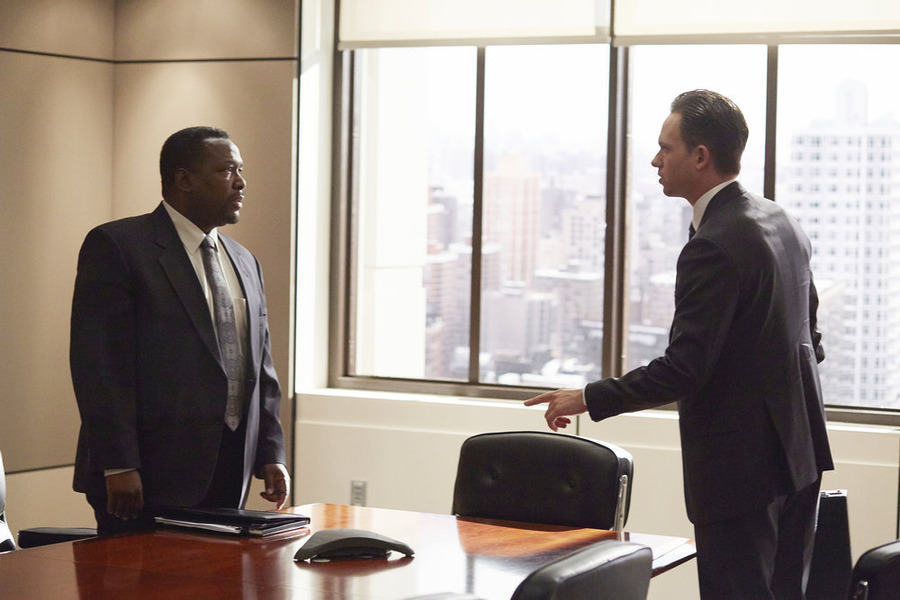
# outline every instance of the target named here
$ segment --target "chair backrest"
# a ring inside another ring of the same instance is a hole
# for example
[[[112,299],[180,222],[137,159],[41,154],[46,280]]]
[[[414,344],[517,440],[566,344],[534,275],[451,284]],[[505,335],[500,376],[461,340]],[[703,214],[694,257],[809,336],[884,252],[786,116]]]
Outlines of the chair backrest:
[[[512,600],[558,600],[580,598],[589,598],[593,600],[646,600],[652,572],[652,552],[649,547],[634,543],[609,540],[589,546],[539,568],[522,581],[513,594]]]
[[[543,432],[520,432],[481,433],[468,438],[461,447],[454,491],[452,512],[456,515],[558,525],[604,529],[622,529],[628,516],[633,470],[633,459],[630,453],[615,445],[574,435]]]
[[[849,596],[850,600],[896,600],[900,595],[900,539],[871,549],[862,554],[857,561],[853,569]]]
[[[15,550],[16,547],[13,536],[6,522],[5,513],[6,492],[5,471],[2,458],[2,452],[0,452],[0,553]]]
[[[847,490],[824,490],[820,492],[815,538],[806,593],[807,600],[846,600],[850,583],[851,573],[853,566],[850,543]]]

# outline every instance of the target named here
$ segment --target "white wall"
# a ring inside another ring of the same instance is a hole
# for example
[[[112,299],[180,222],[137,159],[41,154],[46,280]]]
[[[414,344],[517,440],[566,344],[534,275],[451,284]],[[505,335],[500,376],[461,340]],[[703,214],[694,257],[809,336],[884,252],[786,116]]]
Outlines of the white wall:
[[[459,447],[468,436],[485,431],[545,429],[541,408],[526,408],[518,402],[327,390],[317,390],[299,394],[297,403],[294,504],[317,502],[350,503],[351,480],[367,481],[367,504],[371,506],[443,513],[450,513]],[[637,532],[692,537],[692,529],[684,511],[678,423],[675,414],[663,411],[647,411],[594,423],[580,419],[580,434],[616,443],[634,454],[635,468],[630,515],[625,529]],[[900,464],[900,433],[897,429],[831,425],[829,433],[837,460],[837,470],[826,474],[823,488],[848,488],[853,560],[865,549],[895,539],[898,514],[898,471]],[[650,599],[686,600],[698,597],[695,565],[691,562],[653,579]]]

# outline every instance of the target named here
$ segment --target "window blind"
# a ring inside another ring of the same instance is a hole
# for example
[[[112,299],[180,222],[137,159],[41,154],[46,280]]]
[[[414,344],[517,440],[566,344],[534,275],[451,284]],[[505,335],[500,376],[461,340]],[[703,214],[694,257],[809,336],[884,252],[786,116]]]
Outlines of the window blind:
[[[681,3],[668,0],[613,0],[613,41],[617,45],[684,43],[686,38],[705,43],[728,43],[740,42],[767,43],[804,42],[816,37],[834,41],[845,35],[897,35],[900,31],[900,0],[693,0],[689,3]]]
[[[340,0],[339,49],[372,47],[573,43],[612,42],[617,45],[689,43],[775,43],[808,42],[816,38],[830,42],[838,41],[845,36],[871,36],[872,41],[900,41],[900,0],[693,0],[689,3],[666,0]]]
[[[339,49],[400,46],[481,45],[545,43],[609,42],[609,0],[342,0],[340,4]]]

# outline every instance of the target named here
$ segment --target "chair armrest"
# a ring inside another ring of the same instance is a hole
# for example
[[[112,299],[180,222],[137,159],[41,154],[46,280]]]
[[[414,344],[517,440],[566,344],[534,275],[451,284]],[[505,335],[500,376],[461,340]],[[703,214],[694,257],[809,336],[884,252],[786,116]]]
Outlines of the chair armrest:
[[[18,531],[18,544],[20,548],[27,548],[40,546],[67,541],[72,541],[94,537],[98,534],[96,528],[80,527],[71,528],[57,527],[36,527]]]

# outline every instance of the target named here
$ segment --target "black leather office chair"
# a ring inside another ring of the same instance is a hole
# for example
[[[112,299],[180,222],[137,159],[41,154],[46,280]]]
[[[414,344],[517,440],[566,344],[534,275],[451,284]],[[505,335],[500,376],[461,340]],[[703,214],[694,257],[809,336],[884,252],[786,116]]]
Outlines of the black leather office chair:
[[[11,532],[6,521],[5,512],[6,492],[5,471],[2,459],[2,453],[0,453],[0,553],[4,553],[17,549]]]
[[[900,539],[871,549],[862,554],[857,561],[852,571],[850,591],[849,596],[850,600],[897,600],[900,596]]]
[[[18,547],[25,548],[40,546],[65,541],[71,541],[93,537],[97,535],[96,529],[88,527],[76,527],[72,528],[60,527],[39,527],[19,530],[18,535]],[[0,552],[15,550],[16,545],[5,519],[5,500],[6,496],[5,471],[2,459],[2,452],[0,452]]]
[[[622,530],[626,521],[630,505],[633,459],[630,453],[615,445],[574,435],[543,432],[499,432],[475,435],[467,439],[461,447],[454,492],[452,511],[455,515],[567,526]]]
[[[851,553],[848,513],[848,501],[847,490],[822,490],[820,494],[816,533],[806,592],[807,600],[845,600],[848,592],[853,565]]]
[[[652,571],[652,553],[649,547],[634,543],[609,540],[597,543],[541,567],[528,576],[516,589],[511,600],[565,600],[583,598],[594,600],[646,600]]]

